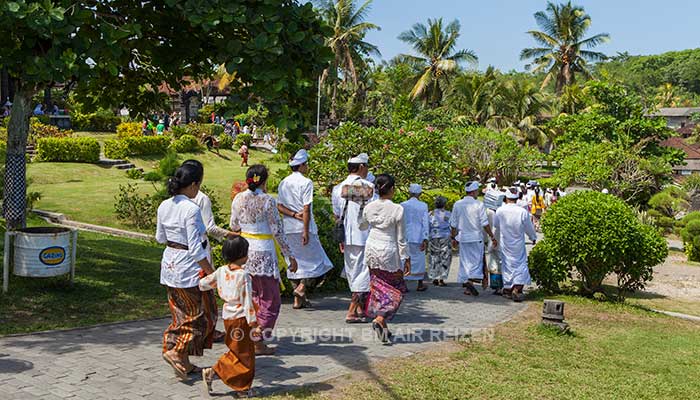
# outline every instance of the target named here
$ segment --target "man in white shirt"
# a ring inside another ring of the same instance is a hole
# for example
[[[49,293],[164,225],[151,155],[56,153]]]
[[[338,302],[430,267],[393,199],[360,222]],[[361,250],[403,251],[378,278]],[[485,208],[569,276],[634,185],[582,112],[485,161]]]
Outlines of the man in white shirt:
[[[496,211],[494,219],[494,228],[500,244],[503,276],[504,295],[511,295],[514,301],[519,302],[524,300],[523,287],[532,283],[528,267],[528,259],[525,244],[525,234],[529,237],[534,244],[537,238],[535,230],[528,212],[515,204],[518,196],[514,188],[506,191],[506,203]]]
[[[490,191],[499,191],[499,187],[498,187],[496,178],[495,177],[491,177],[493,178],[488,179],[486,187],[483,192],[486,193]]]
[[[349,175],[345,180],[333,188],[332,195],[333,212],[338,221],[344,220],[345,241],[340,244],[340,249],[344,256],[344,272],[349,284],[352,294],[352,298],[346,318],[347,323],[369,322],[363,312],[365,300],[368,292],[370,279],[369,270],[364,263],[364,251],[369,231],[360,229],[360,222],[364,205],[354,201],[346,201],[342,196],[342,186],[357,184],[367,185],[373,188],[373,184],[366,180],[368,172],[368,156],[365,152],[348,159],[348,167]]]
[[[466,289],[464,293],[468,295],[478,296],[478,292],[472,283],[481,283],[484,279],[484,231],[491,239],[495,248],[498,244],[489,225],[486,211],[484,205],[477,198],[480,185],[477,181],[467,182],[465,189],[468,195],[456,202],[453,208],[450,222],[452,229],[452,239],[459,243],[459,252],[460,264],[458,274],[458,280]]]
[[[416,291],[424,291],[428,288],[423,284],[426,268],[426,256],[425,252],[428,243],[429,225],[429,216],[427,204],[419,200],[422,193],[422,187],[417,184],[410,184],[409,189],[410,199],[400,204],[404,210],[404,218],[411,262],[411,274],[405,277],[405,280],[418,281]]]
[[[322,246],[319,239],[317,226],[314,220],[312,209],[313,197],[313,182],[305,176],[309,169],[308,164],[309,155],[306,150],[300,149],[289,163],[293,172],[279,183],[278,190],[278,209],[283,216],[284,229],[287,240],[298,263],[298,268],[295,272],[287,271],[287,275],[294,288],[294,309],[310,307],[310,303],[307,299],[306,290],[316,284],[333,266]]]

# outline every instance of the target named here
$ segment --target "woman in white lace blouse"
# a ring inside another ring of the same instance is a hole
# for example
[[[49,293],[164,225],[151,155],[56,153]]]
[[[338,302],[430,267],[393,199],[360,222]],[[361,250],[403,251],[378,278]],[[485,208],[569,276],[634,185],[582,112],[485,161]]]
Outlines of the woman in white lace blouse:
[[[282,221],[277,208],[277,203],[275,199],[266,193],[266,188],[268,172],[264,165],[253,165],[247,170],[246,179],[248,189],[238,194],[232,201],[231,212],[230,229],[234,231],[240,231],[242,236],[249,240],[250,246],[245,268],[252,278],[253,299],[258,307],[257,318],[262,335],[256,342],[256,355],[263,355],[274,354],[274,349],[267,346],[263,341],[270,338],[279,314],[281,304],[280,287],[280,276],[278,254],[276,246],[284,257],[289,259],[289,270],[293,272],[297,270],[297,262],[292,253],[285,237]]]

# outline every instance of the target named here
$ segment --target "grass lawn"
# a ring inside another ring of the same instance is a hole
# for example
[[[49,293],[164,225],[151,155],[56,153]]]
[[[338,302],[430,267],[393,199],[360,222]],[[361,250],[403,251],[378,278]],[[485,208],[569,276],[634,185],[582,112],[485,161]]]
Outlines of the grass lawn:
[[[350,399],[360,398],[383,399],[490,399],[499,398],[532,399],[695,399],[700,391],[700,324],[653,314],[631,306],[605,303],[570,297],[562,297],[566,302],[566,317],[573,330],[573,335],[561,335],[539,326],[541,302],[533,302],[526,313],[495,329],[494,335],[468,343],[455,344],[456,351],[431,354],[384,362],[366,379],[357,376],[338,380],[329,391],[314,393],[307,391],[277,398]]]
[[[114,202],[120,185],[137,184],[144,193],[153,192],[153,183],[127,178],[124,171],[111,168],[106,168],[91,164],[67,163],[49,163],[35,162],[28,165],[28,175],[32,180],[31,190],[42,192],[42,199],[35,204],[35,208],[66,214],[71,220],[125,229],[132,229],[114,218]],[[233,151],[223,150],[220,156],[210,152],[180,155],[180,159],[196,158],[205,164],[204,184],[215,192],[225,214],[229,213],[229,195],[232,182],[244,179],[245,168],[240,167],[240,157]],[[249,164],[264,162],[273,172],[284,164],[271,162],[272,154],[252,150]],[[158,158],[133,158],[132,162],[147,171],[157,167]]]
[[[70,286],[68,275],[54,278],[25,278],[11,275],[8,295],[0,293],[0,334],[20,333],[52,329],[85,326],[100,323],[166,316],[169,312],[167,307],[165,290],[159,283],[160,267],[159,262],[163,247],[146,241],[133,240],[86,232],[79,232],[75,286]],[[34,218],[29,220],[29,225],[43,225],[43,221]]]

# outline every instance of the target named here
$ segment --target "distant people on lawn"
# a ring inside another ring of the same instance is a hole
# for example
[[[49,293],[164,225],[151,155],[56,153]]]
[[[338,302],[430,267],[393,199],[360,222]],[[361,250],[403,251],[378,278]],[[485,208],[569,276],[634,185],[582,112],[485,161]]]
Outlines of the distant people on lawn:
[[[484,231],[494,243],[494,247],[498,245],[489,224],[485,208],[482,202],[477,200],[480,184],[476,181],[471,181],[465,185],[466,196],[454,204],[451,217],[452,239],[458,243],[459,249],[459,263],[458,280],[465,289],[464,295],[478,296],[479,293],[473,284],[478,283],[485,284],[484,263]]]
[[[313,199],[313,182],[305,176],[309,169],[308,163],[309,157],[307,150],[300,149],[289,162],[292,173],[281,181],[278,187],[278,208],[283,217],[284,229],[287,240],[297,260],[298,268],[295,272],[287,271],[287,275],[294,288],[294,300],[293,309],[310,308],[311,304],[307,298],[307,289],[313,289],[333,267],[320,242],[317,226],[314,219],[312,207]]]
[[[249,152],[248,147],[244,142],[239,149],[238,153],[241,157],[241,162],[240,166],[242,167],[244,166],[248,166],[248,162]]]
[[[256,306],[253,299],[253,291],[252,278],[245,268],[248,258],[249,243],[245,238],[238,236],[225,240],[221,253],[226,264],[220,267],[213,273],[200,280],[199,285],[200,290],[216,292],[225,303],[222,309],[222,317],[225,328],[225,342],[228,349],[211,368],[204,368],[202,372],[202,380],[208,393],[212,393],[212,383],[215,378],[220,379],[240,396],[252,396],[251,389],[255,373],[255,344],[252,338],[261,336],[256,315]]]
[[[205,348],[211,348],[214,334],[214,327],[211,321],[216,321],[216,309],[209,306],[209,301],[214,297],[199,289],[199,280],[213,271],[209,258],[209,244],[200,208],[192,201],[198,194],[203,178],[203,170],[189,163],[179,167],[167,183],[167,190],[171,197],[161,203],[157,212],[156,241],[167,246],[162,255],[160,281],[166,288],[172,320],[163,335],[163,358],[172,367],[179,379],[187,379],[187,374],[199,370],[189,361],[189,356],[202,356]]]
[[[505,192],[505,204],[496,211],[493,222],[500,248],[503,283],[503,295],[511,298],[518,303],[524,300],[523,287],[531,283],[528,265],[528,258],[525,243],[525,234],[529,237],[534,244],[537,238],[530,216],[526,210],[516,205],[518,195],[513,187]]]
[[[428,258],[428,276],[434,286],[446,286],[445,280],[448,278],[452,260],[452,246],[450,221],[451,217],[451,212],[446,210],[447,200],[445,197],[437,196],[434,201],[434,210],[430,212],[429,217],[430,229],[429,233]]]
[[[411,259],[411,274],[406,276],[406,280],[417,282],[416,291],[421,292],[426,290],[427,288],[423,283],[426,271],[426,250],[428,245],[429,231],[429,214],[427,204],[419,200],[422,193],[422,187],[415,183],[409,185],[409,199],[401,204],[404,211],[404,219],[406,227],[407,238],[409,245],[409,252]]]
[[[275,349],[267,346],[264,342],[270,340],[279,315],[281,303],[280,290],[280,267],[286,267],[286,258],[289,262],[288,271],[297,272],[297,262],[284,234],[283,223],[277,207],[277,201],[267,193],[268,169],[262,165],[253,165],[246,171],[246,182],[248,189],[236,195],[232,201],[230,225],[231,230],[238,232],[250,242],[249,258],[244,267],[252,276],[253,297],[257,308],[257,320],[262,332],[261,336],[255,339],[255,351],[257,355],[270,355],[275,353]]]

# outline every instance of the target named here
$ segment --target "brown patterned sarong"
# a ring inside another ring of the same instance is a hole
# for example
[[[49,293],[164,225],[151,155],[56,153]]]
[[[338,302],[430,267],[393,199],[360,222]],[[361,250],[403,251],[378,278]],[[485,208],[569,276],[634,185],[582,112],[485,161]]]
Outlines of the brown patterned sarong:
[[[250,389],[255,375],[255,349],[253,340],[251,338],[251,329],[244,317],[232,320],[224,320],[224,324],[226,332],[225,343],[229,351],[220,357],[216,364],[212,367],[221,380],[235,391],[246,391]]]
[[[212,332],[207,333],[207,319],[205,315],[205,308],[202,303],[204,298],[203,294],[198,287],[186,288],[177,288],[167,287],[168,301],[172,316],[172,322],[164,332],[163,341],[163,352],[174,351],[180,354],[185,354],[202,357],[205,344],[209,343],[211,349]]]
[[[211,290],[207,291],[201,291],[204,316],[207,322],[207,326],[205,332],[204,349],[211,349],[212,347],[215,331],[219,313],[215,294],[216,290]]]

